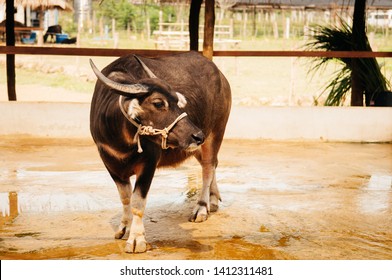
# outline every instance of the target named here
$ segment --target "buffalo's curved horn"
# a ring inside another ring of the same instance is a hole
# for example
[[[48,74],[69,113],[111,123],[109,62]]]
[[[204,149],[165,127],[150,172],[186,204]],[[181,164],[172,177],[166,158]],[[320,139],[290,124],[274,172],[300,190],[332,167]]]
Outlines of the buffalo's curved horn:
[[[134,55],[135,58],[140,64],[143,68],[150,78],[157,78],[157,76],[144,64],[138,56]]]
[[[146,86],[142,84],[122,84],[111,80],[102,74],[95,65],[91,59],[90,60],[90,64],[92,68],[92,69],[99,80],[109,87],[124,93],[127,93],[133,95],[144,93],[148,93],[150,89]]]

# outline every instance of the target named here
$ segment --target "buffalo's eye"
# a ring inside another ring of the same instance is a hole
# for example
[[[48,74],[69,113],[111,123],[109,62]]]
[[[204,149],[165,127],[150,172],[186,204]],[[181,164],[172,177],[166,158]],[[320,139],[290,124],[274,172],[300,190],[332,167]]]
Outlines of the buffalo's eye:
[[[153,105],[156,107],[154,108],[160,109],[164,107],[165,105],[164,101],[161,100],[157,100],[153,102]]]

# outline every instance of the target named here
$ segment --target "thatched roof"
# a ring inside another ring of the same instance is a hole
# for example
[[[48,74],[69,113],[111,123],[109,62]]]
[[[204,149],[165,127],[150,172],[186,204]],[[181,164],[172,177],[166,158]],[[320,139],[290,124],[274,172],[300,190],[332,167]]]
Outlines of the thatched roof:
[[[24,7],[30,6],[33,10],[38,9],[48,9],[57,8],[68,11],[73,11],[73,8],[69,1],[63,0],[14,0],[14,2],[15,6],[20,5]],[[6,2],[6,0],[0,0],[0,4],[2,4]]]

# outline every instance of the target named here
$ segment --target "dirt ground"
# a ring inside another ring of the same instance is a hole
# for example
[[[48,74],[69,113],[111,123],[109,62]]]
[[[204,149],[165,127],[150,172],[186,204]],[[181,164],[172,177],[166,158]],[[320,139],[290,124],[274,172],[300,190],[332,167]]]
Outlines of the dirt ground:
[[[159,170],[155,177],[148,199],[146,214],[144,218],[149,249],[146,253],[133,255],[124,252],[125,240],[114,240],[114,231],[121,217],[121,204],[115,187],[99,158],[96,149],[90,140],[66,140],[1,137],[0,142],[0,249],[0,259],[7,259],[388,259],[392,259],[392,144],[298,143],[284,143],[255,140],[225,140],[221,152],[217,178],[223,200],[219,211],[211,215],[206,222],[198,224],[188,222],[188,217],[197,199],[201,181],[200,168],[195,160],[189,160],[179,168]]]

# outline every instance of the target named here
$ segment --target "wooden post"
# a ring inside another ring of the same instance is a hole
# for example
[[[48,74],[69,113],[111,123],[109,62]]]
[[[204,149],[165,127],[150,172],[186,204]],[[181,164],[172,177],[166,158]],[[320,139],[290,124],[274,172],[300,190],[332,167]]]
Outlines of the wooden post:
[[[6,54],[7,77],[7,85],[8,97],[9,101],[16,101],[16,85],[15,80],[16,82],[15,73],[15,55],[11,54]],[[14,26],[15,28],[14,15],[15,9],[14,4],[14,0],[7,0],[6,3],[6,46],[15,46],[15,37]]]
[[[199,18],[201,6],[203,0],[192,0],[191,3],[190,9],[189,24],[189,28],[190,46],[190,50],[198,51],[199,30]]]
[[[360,51],[366,49],[365,45],[367,41],[366,32],[366,22],[365,16],[366,4],[366,0],[357,0],[355,2],[353,19],[352,32],[352,43],[354,51]],[[359,59],[353,58],[351,61],[351,70],[352,68],[351,77],[351,90],[352,88],[351,97],[351,106],[363,106],[363,100],[365,88],[358,70],[360,66]]]
[[[103,20],[103,16],[101,16],[99,20],[99,27],[100,39],[101,41],[104,37],[104,29]]]
[[[206,0],[205,3],[205,23],[204,32],[203,51],[203,55],[209,59],[212,60],[213,54],[214,32],[215,18],[215,0]]]
[[[272,21],[273,26],[273,30],[274,38],[277,39],[279,38],[279,32],[278,25],[276,17],[276,14],[273,12],[274,13],[273,22]]]
[[[93,37],[95,37],[96,29],[95,31],[96,27],[96,13],[97,12],[93,11],[92,18],[92,24],[91,28]]]
[[[161,9],[159,12],[159,34],[161,34],[163,30],[163,12]]]
[[[116,30],[116,21],[113,17],[112,20],[112,38],[116,37],[115,36]]]
[[[230,31],[229,29],[230,37],[228,38],[233,39],[234,37],[234,19],[232,18],[230,18]]]
[[[254,37],[254,40],[257,36],[257,31],[256,16],[256,5],[254,5],[252,10],[253,14],[252,29],[252,37]]]
[[[285,26],[285,38],[288,39],[290,38],[290,18],[288,17],[286,17]]]
[[[180,32],[180,36],[181,42],[184,42],[185,38],[184,39],[184,34],[185,24],[183,19],[181,19]]]
[[[26,26],[31,27],[31,10],[30,6],[26,6],[25,11],[25,17],[26,21],[25,22]]]
[[[113,48],[116,49],[119,47],[119,33],[117,32],[115,32],[113,36],[113,41],[114,45],[113,43]]]
[[[243,32],[242,37],[245,41],[247,38],[247,28],[248,14],[246,8],[243,8]]]
[[[150,19],[149,14],[150,13],[146,12],[146,22],[147,36],[147,40],[150,41],[151,37],[150,38],[151,32]]]

